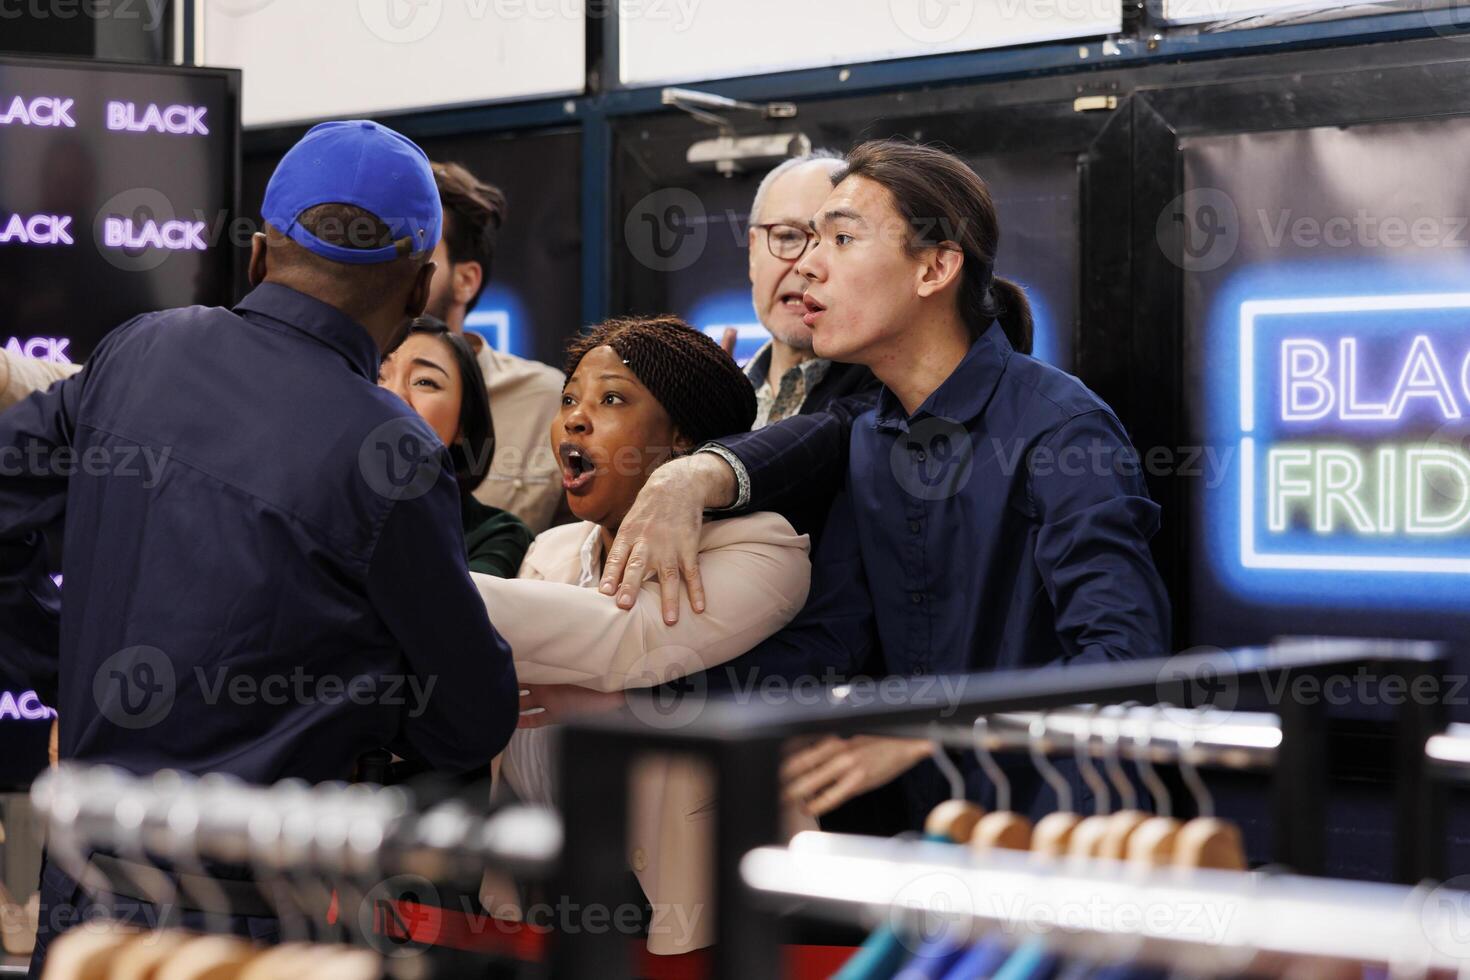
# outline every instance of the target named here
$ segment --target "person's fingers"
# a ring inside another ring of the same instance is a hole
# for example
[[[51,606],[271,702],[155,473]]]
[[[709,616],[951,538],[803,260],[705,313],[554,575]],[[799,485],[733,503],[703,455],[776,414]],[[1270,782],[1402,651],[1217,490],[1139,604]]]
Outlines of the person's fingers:
[[[706,601],[697,553],[697,549],[692,555],[681,556],[680,565],[685,585],[689,595],[691,606],[695,613],[704,613]]]
[[[721,347],[734,359],[738,336],[738,330],[733,327],[727,327],[722,334]]]
[[[614,595],[623,577],[624,566],[629,557],[631,535],[626,521],[615,539],[606,556],[603,575],[599,588],[600,592],[607,595]]]
[[[678,622],[680,605],[679,600],[681,579],[679,566],[672,562],[661,565],[659,572],[659,580],[664,622],[671,627]]]
[[[806,746],[791,754],[781,765],[780,778],[784,783],[795,779],[831,758],[843,749],[845,743],[840,738],[828,736],[821,739],[814,744]]]
[[[843,777],[853,765],[850,756],[845,753],[823,763],[808,773],[793,780],[786,784],[786,791],[788,798],[801,801],[812,799],[823,790]]]
[[[862,776],[857,770],[851,770],[841,779],[810,801],[805,808],[812,817],[823,816],[862,792]]]
[[[647,563],[644,547],[641,541],[632,547],[626,562],[621,583],[617,589],[617,605],[623,609],[632,609],[636,602],[636,597],[644,579]]]
[[[824,789],[838,780],[842,774],[840,770],[834,771],[824,767],[782,788],[782,795],[785,802],[798,805],[804,808]]]

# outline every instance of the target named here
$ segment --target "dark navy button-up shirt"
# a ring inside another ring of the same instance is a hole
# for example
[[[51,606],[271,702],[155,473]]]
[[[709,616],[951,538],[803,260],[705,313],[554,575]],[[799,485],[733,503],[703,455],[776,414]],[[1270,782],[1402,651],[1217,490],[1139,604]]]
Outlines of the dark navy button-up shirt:
[[[911,417],[885,388],[875,407],[854,417],[839,412],[793,419],[751,434],[720,440],[748,469],[753,509],[779,509],[797,495],[825,486],[834,467],[848,477],[814,557],[813,586],[807,606],[789,628],[734,664],[784,676],[846,674],[878,641],[889,673],[923,676],[1167,655],[1170,630],[1169,602],[1148,546],[1160,523],[1159,507],[1148,498],[1137,454],[1114,413],[1076,378],[1012,349],[1000,327],[993,324],[971,347],[957,368]]]
[[[0,416],[0,679],[39,690],[60,712],[62,757],[117,765],[141,773],[169,766],[197,773],[220,770],[259,783],[294,775],[312,780],[347,777],[357,756],[382,746],[448,771],[487,766],[515,729],[518,697],[509,648],[492,626],[467,573],[458,494],[448,456],[426,424],[400,399],[375,385],[380,355],[365,329],[336,309],[279,284],[256,288],[235,310],[195,307],[145,315],[111,333],[81,373]],[[63,589],[57,645],[54,586],[38,572],[41,538],[63,530]]]
[[[846,476],[813,557],[813,580],[807,604],[792,624],[739,659],[705,675],[710,689],[749,697],[766,677],[831,681],[856,675],[877,642],[887,673],[919,677],[1166,656],[1170,640],[1170,606],[1148,546],[1160,523],[1160,509],[1148,497],[1138,457],[1116,415],[1076,378],[1012,349],[999,325],[992,324],[973,344],[957,368],[911,417],[885,388],[873,409],[840,403],[827,413],[790,419],[760,431],[719,441],[747,468],[751,509],[781,509],[835,489]],[[926,762],[905,776],[913,826],[950,791],[934,764]],[[1011,781],[1019,808],[1038,815],[1053,804],[1029,765],[1013,770]],[[969,752],[957,757],[970,797],[994,806],[993,790]],[[954,687],[939,679],[929,689],[937,707]],[[1075,799],[1085,804],[1089,797],[1071,773]]]

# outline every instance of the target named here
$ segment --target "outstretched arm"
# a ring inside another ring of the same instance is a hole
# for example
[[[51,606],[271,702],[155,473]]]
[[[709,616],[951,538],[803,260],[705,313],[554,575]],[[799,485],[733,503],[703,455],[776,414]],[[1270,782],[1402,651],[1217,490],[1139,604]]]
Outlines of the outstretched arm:
[[[873,404],[870,392],[838,400],[824,412],[790,418],[755,432],[732,435],[702,448],[692,456],[672,461],[655,471],[622,524],[607,559],[600,588],[605,595],[615,596],[620,609],[632,609],[636,594],[647,577],[654,576],[659,583],[664,619],[671,624],[680,618],[680,584],[685,584],[691,609],[698,614],[705,610],[707,591],[697,563],[699,531],[705,511],[779,510],[798,501],[833,498],[845,477],[850,428],[854,418]]]
[[[732,660],[767,638],[791,620],[806,601],[811,575],[806,538],[785,527],[758,540],[737,540],[705,550],[698,557],[704,580],[726,597],[719,607],[700,617],[686,616],[671,626],[663,615],[659,583],[649,580],[637,591],[634,609],[624,613],[608,595],[572,585],[525,579],[508,580],[472,575],[491,617],[501,628],[513,648],[520,681],[531,684],[574,684],[603,691],[649,687]]]

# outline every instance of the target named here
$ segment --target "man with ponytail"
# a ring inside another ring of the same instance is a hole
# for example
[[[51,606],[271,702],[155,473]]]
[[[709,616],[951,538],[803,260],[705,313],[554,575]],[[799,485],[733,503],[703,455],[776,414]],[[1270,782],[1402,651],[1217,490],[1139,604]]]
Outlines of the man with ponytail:
[[[1168,654],[1171,610],[1148,546],[1160,523],[1160,509],[1148,498],[1137,454],[1113,411],[1074,377],[1030,357],[1033,318],[1023,289],[993,274],[1001,234],[985,181],[953,154],[909,142],[877,141],[855,147],[811,223],[811,238],[796,267],[806,284],[805,317],[817,356],[868,366],[884,385],[876,407],[859,413],[840,403],[827,413],[793,418],[753,433],[728,437],[658,471],[624,521],[605,568],[603,589],[623,596],[650,572],[676,592],[682,574],[697,612],[706,601],[685,532],[702,509],[780,509],[811,494],[839,491],[814,566],[809,605],[789,628],[709,677],[710,686],[757,690],[761,676],[839,678],[878,643],[890,674],[913,676],[1117,661]],[[784,771],[787,795],[817,814],[904,773],[914,819],[946,795],[925,743],[855,737],[826,740],[790,756]],[[985,781],[971,772],[970,796],[985,800]]]

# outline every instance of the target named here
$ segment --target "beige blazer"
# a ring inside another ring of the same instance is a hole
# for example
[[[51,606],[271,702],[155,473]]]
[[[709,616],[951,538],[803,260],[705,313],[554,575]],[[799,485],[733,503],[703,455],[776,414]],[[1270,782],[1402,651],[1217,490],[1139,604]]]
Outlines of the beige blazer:
[[[565,379],[562,372],[545,364],[495,351],[486,343],[477,356],[484,375],[491,407],[496,445],[490,473],[473,495],[482,503],[505,510],[522,519],[537,534],[552,525],[563,497],[559,464],[551,447],[550,428],[560,409],[560,401]]]
[[[587,522],[554,528],[537,537],[515,581],[473,574],[492,620],[511,645],[520,681],[537,684],[575,684],[604,691],[648,687],[732,660],[787,624],[804,605],[810,584],[809,540],[776,513],[759,513],[705,524],[700,544],[700,569],[709,599],[705,613],[695,614],[682,594],[679,624],[665,625],[657,580],[646,580],[633,610],[622,611],[593,585],[583,588],[584,546],[593,541],[588,556],[597,570],[602,566],[596,526]],[[628,859],[654,911],[648,946],[651,952],[671,955],[710,945],[714,937],[713,885],[713,778],[707,767],[682,756],[650,757],[634,774]],[[790,833],[817,826],[792,807],[783,816]]]
[[[49,388],[54,382],[71,376],[81,371],[81,365],[44,361],[21,356],[0,348],[0,412],[8,408],[37,391]]]

